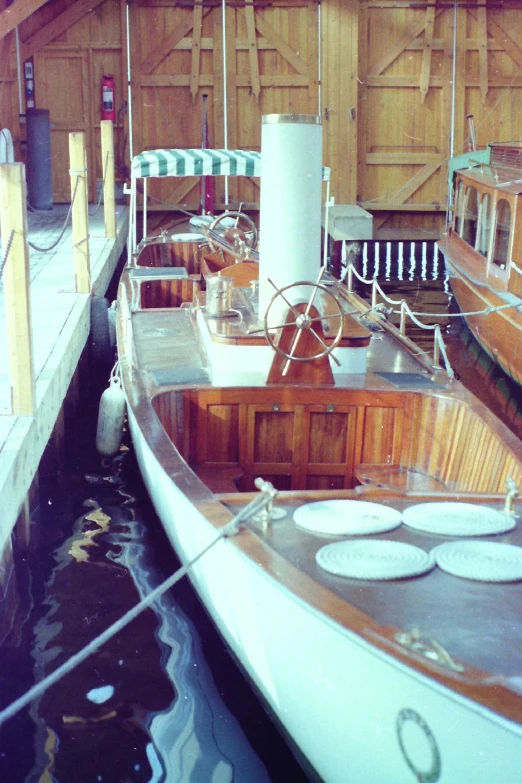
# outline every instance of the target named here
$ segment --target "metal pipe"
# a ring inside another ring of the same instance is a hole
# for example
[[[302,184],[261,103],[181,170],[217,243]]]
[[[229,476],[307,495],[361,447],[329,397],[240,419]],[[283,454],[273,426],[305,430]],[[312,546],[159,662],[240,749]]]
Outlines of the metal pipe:
[[[133,133],[132,110],[131,70],[130,41],[129,34],[130,30],[129,9],[130,5],[129,0],[127,0],[126,7],[126,34],[127,64],[127,74],[128,86],[127,84],[128,97],[127,101],[128,105],[128,118],[129,140],[129,152],[130,160],[132,163],[133,153]]]
[[[317,4],[317,57],[318,61],[317,70],[317,112],[319,116],[321,116],[322,110],[322,87],[321,82],[322,70],[321,66],[322,48],[321,49],[322,42],[321,38],[322,34],[321,23],[321,0],[319,0]]]
[[[16,50],[17,72],[18,89],[19,105],[19,114],[22,115],[23,113],[23,93],[22,88],[21,65],[20,42],[19,31],[19,27],[16,25],[15,32]]]
[[[224,131],[224,149],[228,150],[228,116],[227,103],[228,99],[227,90],[227,56],[226,33],[226,0],[222,0],[222,38],[223,60],[223,109]],[[228,176],[225,176],[225,204],[228,205],[229,201]]]
[[[456,89],[456,61],[457,39],[457,8],[458,0],[454,0],[453,31],[453,52],[452,75],[452,91],[451,114],[450,141],[450,158],[454,157],[454,147],[455,141],[454,137],[455,131],[455,111]]]

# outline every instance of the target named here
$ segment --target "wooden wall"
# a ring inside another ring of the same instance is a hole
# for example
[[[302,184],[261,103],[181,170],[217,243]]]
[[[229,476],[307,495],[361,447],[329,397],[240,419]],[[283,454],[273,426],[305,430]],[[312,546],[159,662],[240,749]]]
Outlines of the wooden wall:
[[[201,146],[202,95],[207,93],[210,144],[223,147],[225,120],[229,148],[260,148],[260,116],[269,112],[322,113],[324,126],[324,160],[332,169],[332,194],[338,203],[360,202],[374,213],[376,226],[440,228],[446,203],[446,165],[449,154],[463,152],[467,146],[467,114],[474,114],[479,147],[491,140],[522,139],[522,2],[513,0],[489,4],[459,0],[457,10],[448,0],[321,0],[244,0],[227,3],[224,48],[221,0],[203,0],[201,4],[174,0],[137,0],[130,5],[133,130],[134,152],[159,146]],[[123,107],[126,99],[125,3],[121,0],[51,0],[41,7],[41,0],[17,0],[0,18],[3,53],[0,75],[0,115],[2,126],[11,128],[17,144],[24,139],[24,127],[19,125],[12,9],[17,7],[22,61],[34,56],[37,106],[51,110],[54,200],[68,199],[66,139],[69,130],[87,130],[91,160],[91,198],[96,177],[102,179],[102,166],[99,160],[100,80],[104,72],[116,74],[116,107]],[[161,199],[194,207],[200,198],[196,179],[153,193]],[[239,192],[231,181],[229,199],[256,203],[259,198],[257,183],[250,181]],[[125,111],[121,110],[117,136],[121,146],[127,137]],[[217,184],[217,204],[224,199],[223,183]],[[453,90],[454,42],[456,79]],[[24,20],[23,9],[35,9]]]

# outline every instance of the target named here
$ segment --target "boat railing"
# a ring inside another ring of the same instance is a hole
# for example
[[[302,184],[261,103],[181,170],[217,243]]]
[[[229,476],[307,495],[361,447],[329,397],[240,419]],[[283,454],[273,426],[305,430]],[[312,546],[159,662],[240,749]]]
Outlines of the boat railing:
[[[417,327],[427,331],[433,331],[433,363],[435,367],[439,367],[441,356],[446,371],[449,377],[454,377],[454,372],[450,364],[439,324],[427,324],[419,320],[411,309],[404,298],[399,300],[388,297],[379,284],[377,278],[367,279],[360,274],[354,264],[350,263],[344,268],[341,278],[341,282],[345,280],[349,292],[353,293],[353,275],[362,283],[372,287],[371,296],[371,306],[370,311],[376,314],[379,318],[385,317],[389,313],[383,312],[382,303],[378,303],[378,295],[388,304],[393,305],[390,314],[400,315],[399,331],[402,336],[406,337],[406,320],[408,316]],[[394,310],[393,306],[398,306],[399,310]]]

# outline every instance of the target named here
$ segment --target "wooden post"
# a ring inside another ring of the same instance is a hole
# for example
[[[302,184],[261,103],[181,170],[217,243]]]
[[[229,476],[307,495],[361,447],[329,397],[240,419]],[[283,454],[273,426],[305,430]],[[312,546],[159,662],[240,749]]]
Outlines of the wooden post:
[[[90,293],[90,267],[87,185],[87,176],[85,142],[85,132],[74,132],[69,134],[69,150],[71,185],[71,197],[73,201],[72,214],[73,255],[75,268],[76,288],[77,293]]]
[[[106,237],[111,238],[116,238],[115,190],[114,140],[113,125],[112,120],[101,120],[102,174],[104,179],[103,194],[105,225]]]
[[[25,167],[22,163],[0,165],[0,223],[3,242],[3,255],[9,250],[3,272],[9,361],[9,375],[12,388],[12,412],[16,415],[33,415],[35,408],[35,391],[29,289],[29,254],[27,241]]]

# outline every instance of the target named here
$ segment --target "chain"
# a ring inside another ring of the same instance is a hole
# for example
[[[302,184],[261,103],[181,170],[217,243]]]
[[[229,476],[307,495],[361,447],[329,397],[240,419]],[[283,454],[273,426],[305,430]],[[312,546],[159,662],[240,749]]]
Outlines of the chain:
[[[80,176],[77,176],[71,204],[70,204],[66,218],[60,234],[57,240],[50,246],[46,248],[42,248],[30,242],[27,243],[33,250],[44,253],[49,252],[55,248],[62,240],[69,221],[77,191],[78,185],[80,180]]]
[[[0,265],[0,280],[2,277],[3,271],[9,255],[14,237],[15,232],[13,228],[10,234],[5,254]]]

